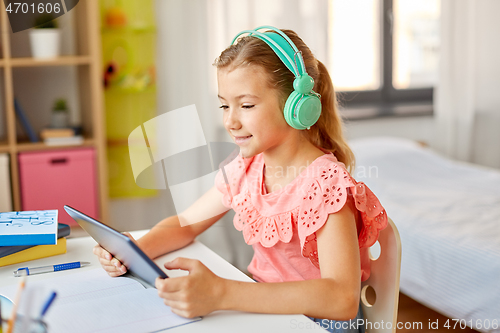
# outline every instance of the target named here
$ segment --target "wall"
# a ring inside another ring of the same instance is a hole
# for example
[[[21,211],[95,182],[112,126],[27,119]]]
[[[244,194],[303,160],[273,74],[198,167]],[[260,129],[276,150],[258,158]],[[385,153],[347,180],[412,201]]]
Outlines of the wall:
[[[417,141],[421,141],[431,145],[434,141],[435,122],[433,116],[422,116],[420,117],[404,117],[382,118],[363,120],[358,120],[346,121],[346,136],[348,140],[351,140],[364,137],[377,136],[393,136],[406,138]]]

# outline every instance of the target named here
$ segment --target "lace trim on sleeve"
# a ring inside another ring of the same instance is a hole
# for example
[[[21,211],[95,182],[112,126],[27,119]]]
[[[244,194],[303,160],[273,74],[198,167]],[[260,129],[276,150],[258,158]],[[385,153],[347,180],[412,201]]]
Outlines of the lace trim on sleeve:
[[[291,240],[293,233],[292,225],[293,211],[289,211],[271,216],[262,216],[253,205],[248,191],[234,197],[234,202],[236,213],[233,221],[236,229],[243,232],[245,242],[250,245],[260,242],[263,246],[268,248],[274,246],[279,240],[287,243]]]
[[[317,249],[316,231],[320,229],[326,222],[329,214],[336,213],[345,205],[348,193],[346,188],[350,188],[355,200],[356,208],[360,211],[363,225],[359,238],[359,244],[360,248],[371,246],[377,240],[379,233],[387,224],[387,218],[384,210],[377,198],[368,188],[364,183],[357,183],[344,168],[337,164],[325,167],[322,167],[320,171],[320,177],[316,179],[311,179],[303,187],[303,199],[298,212],[298,232],[303,256],[309,258],[312,263],[319,268]]]

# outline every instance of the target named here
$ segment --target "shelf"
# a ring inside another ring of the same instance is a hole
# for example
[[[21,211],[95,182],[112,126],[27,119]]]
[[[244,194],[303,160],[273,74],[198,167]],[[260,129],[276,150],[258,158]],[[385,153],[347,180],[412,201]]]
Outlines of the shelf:
[[[113,84],[103,90],[105,93],[118,94],[124,94],[128,95],[132,94],[149,93],[155,93],[156,91],[156,84],[150,84],[146,86],[142,86],[138,88],[130,87],[121,87],[121,86],[117,84]]]
[[[108,218],[108,205],[107,201],[109,196],[104,125],[101,56],[101,38],[99,26],[99,0],[78,1],[78,7],[71,11],[71,15],[65,15],[64,20],[67,34],[61,42],[66,41],[64,55],[47,59],[36,59],[32,57],[28,31],[12,34],[3,2],[0,6],[4,11],[0,15],[1,36],[0,41],[0,96],[2,103],[0,110],[0,124],[3,131],[0,140],[0,153],[9,155],[12,205],[12,210],[23,210],[23,196],[20,178],[20,165],[17,154],[23,152],[39,152],[88,148],[95,148],[97,192],[100,217],[105,222]],[[14,96],[25,103],[27,116],[34,126],[34,130],[38,130],[47,123],[53,100],[60,97],[65,98],[73,103],[84,133],[88,134],[81,144],[52,146],[41,142],[32,143],[22,136],[25,131],[19,126],[14,104]]]
[[[90,56],[62,56],[57,58],[51,59],[35,59],[30,57],[20,58],[11,58],[10,63],[12,67],[26,67],[49,66],[60,66],[83,65],[90,64],[92,60]],[[0,64],[5,63],[5,60],[0,60]]]
[[[109,139],[108,137],[107,142],[107,146],[110,147],[117,147],[128,146],[129,144],[129,139],[127,138],[117,139],[119,138]]]
[[[8,142],[1,141],[0,144],[0,153],[5,153],[10,151],[10,148],[8,144],[6,143]]]
[[[17,146],[17,151],[21,152],[24,151],[32,151],[51,150],[63,148],[70,148],[87,147],[91,147],[95,145],[95,143],[93,139],[84,139],[83,144],[75,145],[47,145],[42,142],[30,143],[32,142],[18,143]]]
[[[137,24],[135,25],[129,25],[121,27],[115,27],[105,26],[101,28],[101,32],[104,33],[155,33],[156,31],[156,26],[154,25],[143,25]]]

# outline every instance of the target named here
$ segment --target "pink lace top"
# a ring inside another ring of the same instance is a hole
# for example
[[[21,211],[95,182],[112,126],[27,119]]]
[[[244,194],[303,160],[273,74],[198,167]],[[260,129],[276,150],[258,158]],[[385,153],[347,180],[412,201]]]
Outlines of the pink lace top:
[[[263,180],[264,164],[263,155],[259,154],[251,158],[243,158],[240,154],[223,168],[225,175],[220,169],[215,180],[216,187],[223,195],[223,205],[235,210],[234,223],[236,229],[242,231],[246,243],[253,246],[255,253],[248,269],[256,280],[262,282],[278,282],[314,279],[321,277],[319,267],[316,238],[316,233],[326,222],[329,214],[339,211],[347,202],[357,209],[358,235],[361,258],[361,281],[366,280],[370,275],[369,247],[375,243],[381,230],[387,225],[387,217],[384,209],[376,197],[364,183],[355,181],[332,153],[328,152],[315,160],[291,182],[278,191],[267,193]]]

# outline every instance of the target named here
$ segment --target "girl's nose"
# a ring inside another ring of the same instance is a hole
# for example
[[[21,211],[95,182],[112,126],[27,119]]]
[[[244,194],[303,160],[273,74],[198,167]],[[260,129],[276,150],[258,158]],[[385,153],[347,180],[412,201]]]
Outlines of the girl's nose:
[[[241,124],[236,113],[237,112],[231,111],[233,110],[228,110],[225,116],[224,122],[225,124],[226,129],[231,130],[237,130],[241,128]]]

